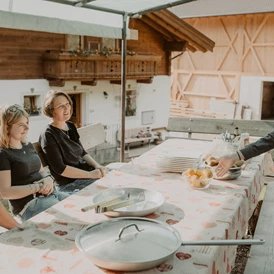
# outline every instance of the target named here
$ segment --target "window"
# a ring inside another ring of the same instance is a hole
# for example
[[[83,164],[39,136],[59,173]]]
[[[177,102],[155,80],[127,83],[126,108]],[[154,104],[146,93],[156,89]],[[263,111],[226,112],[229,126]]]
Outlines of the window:
[[[136,98],[137,94],[136,91],[133,91],[129,90],[127,91],[126,92],[126,101],[125,116],[127,117],[132,116],[136,116]]]
[[[24,108],[27,113],[31,116],[35,116],[40,114],[41,112],[40,95],[24,95],[23,100],[24,98]]]

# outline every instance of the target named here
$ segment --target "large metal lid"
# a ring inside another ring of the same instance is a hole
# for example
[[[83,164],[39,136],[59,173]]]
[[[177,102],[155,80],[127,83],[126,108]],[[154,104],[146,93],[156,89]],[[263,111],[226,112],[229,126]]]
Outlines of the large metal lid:
[[[93,224],[78,233],[76,239],[76,243],[79,249],[95,259],[114,262],[125,263],[138,263],[151,261],[168,256],[177,250],[181,244],[181,237],[177,231],[164,223],[149,219],[143,218],[126,217],[124,218],[120,218],[112,219]]]

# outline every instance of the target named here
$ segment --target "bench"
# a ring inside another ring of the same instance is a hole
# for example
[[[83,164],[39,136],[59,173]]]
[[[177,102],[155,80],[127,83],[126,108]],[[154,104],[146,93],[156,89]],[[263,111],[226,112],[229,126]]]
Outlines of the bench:
[[[150,141],[159,139],[159,136],[155,135],[152,132],[152,135],[148,137],[144,136],[147,131],[147,127],[142,127],[138,128],[134,128],[126,129],[125,132],[125,146],[127,146],[129,152],[130,145],[134,143],[136,144],[140,143],[145,144],[143,143],[148,143],[148,146],[150,146]],[[117,133],[117,140],[119,144],[121,141],[121,128]]]
[[[167,129],[169,133],[174,132],[178,132],[187,133],[188,137],[186,138],[192,138],[193,134],[220,134],[228,129],[228,132],[233,133],[235,127],[238,127],[240,133],[248,132],[250,136],[262,137],[266,135],[274,129],[274,121],[266,120],[237,120],[223,119],[201,118],[196,118],[174,117],[170,117],[168,123]]]
[[[274,181],[267,183],[265,196],[262,205],[258,221],[255,232],[254,238],[259,239],[265,239],[265,244],[260,246],[251,246],[251,250],[250,254],[245,270],[245,274],[267,274],[274,273],[274,229],[273,231],[274,223],[274,198]]]

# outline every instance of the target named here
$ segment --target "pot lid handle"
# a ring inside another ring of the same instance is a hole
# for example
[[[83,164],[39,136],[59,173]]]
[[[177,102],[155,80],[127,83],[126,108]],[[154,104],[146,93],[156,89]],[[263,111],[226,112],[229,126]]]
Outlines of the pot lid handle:
[[[120,240],[121,240],[122,235],[125,230],[130,227],[134,226],[138,232],[141,232],[145,230],[143,229],[139,229],[139,226],[138,228],[137,224],[132,223],[132,224],[127,225],[121,228],[118,235],[118,239],[114,242],[116,242]]]

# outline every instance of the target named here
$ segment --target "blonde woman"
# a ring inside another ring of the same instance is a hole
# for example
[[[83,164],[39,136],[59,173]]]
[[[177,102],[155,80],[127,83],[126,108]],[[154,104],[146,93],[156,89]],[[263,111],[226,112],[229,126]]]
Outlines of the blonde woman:
[[[48,162],[50,170],[56,181],[59,190],[67,193],[72,194],[79,190],[80,190],[94,182],[95,180],[104,176],[103,167],[94,160],[84,149],[80,141],[80,137],[74,124],[70,120],[72,113],[72,101],[68,94],[62,91],[56,91],[52,90],[47,93],[44,101],[43,108],[44,114],[52,119],[50,123],[42,133],[41,133],[39,141]]]
[[[0,191],[2,198],[9,200],[12,207],[13,214],[19,216],[22,220],[26,220],[54,205],[68,196],[64,193],[53,191],[53,181],[51,177],[43,171],[40,159],[31,143],[27,142],[27,135],[29,128],[29,119],[28,115],[22,107],[18,105],[11,105],[10,107],[2,106],[0,109]]]

